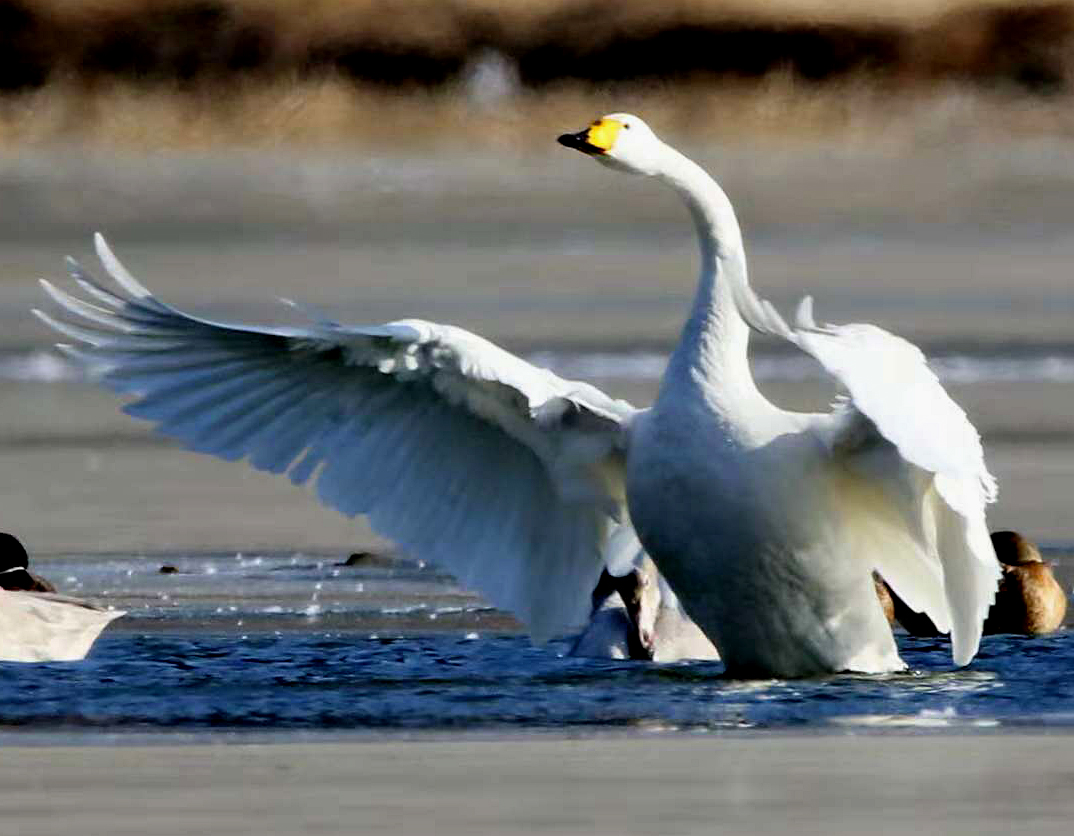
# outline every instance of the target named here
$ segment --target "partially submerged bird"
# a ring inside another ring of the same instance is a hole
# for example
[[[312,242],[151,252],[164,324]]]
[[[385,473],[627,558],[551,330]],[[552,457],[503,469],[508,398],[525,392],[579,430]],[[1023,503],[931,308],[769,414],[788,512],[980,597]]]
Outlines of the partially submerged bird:
[[[79,599],[56,594],[52,585],[27,571],[28,557],[23,546],[12,534],[0,533],[0,661],[28,662],[75,661],[84,658],[107,623],[123,615],[122,611],[106,610]]]
[[[1053,574],[1051,565],[1043,560],[1037,546],[1015,531],[997,531],[990,536],[1002,574],[994,603],[990,609],[983,626],[983,634],[1001,634],[1044,635],[1058,630],[1062,625],[1067,609],[1067,596]],[[895,619],[910,635],[925,637],[940,635],[942,631],[924,614],[912,612],[897,596],[892,595]]]
[[[85,601],[58,594],[0,590],[0,661],[15,662],[36,662],[77,661],[83,659],[107,624],[125,614],[124,611],[103,609]]]
[[[983,627],[985,634],[1010,633],[1040,635],[1057,631],[1062,624],[1067,610],[1067,596],[1055,578],[1050,564],[1044,561],[1035,545],[1014,531],[1000,531],[990,534],[996,555],[1001,564],[1002,574],[994,605],[989,612]]]
[[[655,614],[659,605],[657,588],[651,585],[640,569],[633,569],[623,576],[613,576],[605,568],[591,594],[592,608],[589,624],[573,643],[568,655],[579,657],[644,660],[652,660],[651,628],[655,623]],[[647,628],[642,625],[643,620],[649,623]]]
[[[952,632],[954,661],[961,666],[972,660],[999,574],[985,528],[984,506],[996,493],[974,428],[943,390],[916,347],[872,325],[818,326],[806,299],[792,328],[748,286],[741,234],[731,204],[713,179],[630,114],[613,114],[558,140],[617,170],[652,176],[678,192],[690,211],[700,243],[701,267],[695,300],[652,409],[640,411],[585,384],[561,379],[460,328],[413,319],[359,328],[315,318],[302,327],[256,327],[192,317],[160,302],[122,266],[99,235],[96,250],[114,285],[105,288],[72,261],[71,274],[93,303],[42,283],[70,319],[36,313],[51,326],[89,348],[66,348],[115,390],[136,396],[126,409],[197,450],[288,475],[297,484],[314,478],[319,498],[349,515],[368,513],[372,526],[418,558],[435,561],[526,623],[536,640],[582,627],[590,613],[589,595],[605,564],[619,560],[614,522],[628,519],[688,613],[718,649],[732,676],[793,676],[843,671],[887,672],[903,668],[870,575],[876,568],[906,602]],[[777,335],[815,357],[846,393],[829,415],[781,411],[760,394],[750,374],[746,347],[751,330]]]
[[[592,612],[589,624],[573,645],[569,655],[601,658],[647,660],[666,662],[689,660],[719,660],[718,651],[683,610],[676,596],[659,573],[651,558],[643,554],[629,572],[617,578],[605,569],[592,593]]]

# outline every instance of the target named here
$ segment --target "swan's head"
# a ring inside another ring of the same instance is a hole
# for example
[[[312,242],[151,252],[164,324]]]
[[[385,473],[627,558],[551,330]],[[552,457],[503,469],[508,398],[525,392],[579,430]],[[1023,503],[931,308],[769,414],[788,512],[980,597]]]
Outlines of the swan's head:
[[[645,657],[652,658],[656,642],[656,623],[661,603],[661,590],[655,565],[649,557],[645,556],[640,565],[631,570],[627,575],[613,579],[616,588],[625,606],[627,614],[634,628],[636,638]]]
[[[643,120],[630,114],[614,113],[603,117],[595,121],[588,127],[576,133],[559,135],[558,142],[567,147],[576,149],[613,168],[632,173],[651,175],[657,173],[659,157],[665,146]]]
[[[1034,544],[1015,531],[997,531],[990,535],[997,557],[1001,564],[1008,566],[1019,566],[1043,562],[1040,552]]]

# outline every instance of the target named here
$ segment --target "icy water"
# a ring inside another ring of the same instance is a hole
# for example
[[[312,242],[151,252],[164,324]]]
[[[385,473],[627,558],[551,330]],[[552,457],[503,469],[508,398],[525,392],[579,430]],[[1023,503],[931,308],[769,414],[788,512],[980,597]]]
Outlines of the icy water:
[[[313,731],[620,729],[662,730],[904,728],[1074,727],[1074,635],[1066,631],[1044,638],[987,637],[969,669],[953,670],[946,641],[899,637],[908,673],[885,676],[844,675],[801,681],[735,681],[723,678],[720,663],[655,664],[570,658],[566,640],[535,648],[512,622],[426,565],[374,555],[358,566],[339,565],[338,556],[298,554],[103,556],[43,560],[37,565],[67,589],[129,612],[106,631],[86,660],[75,664],[0,665],[0,731],[118,732],[240,730]],[[1067,552],[1049,551],[1068,587]],[[161,575],[163,564],[178,571]]]

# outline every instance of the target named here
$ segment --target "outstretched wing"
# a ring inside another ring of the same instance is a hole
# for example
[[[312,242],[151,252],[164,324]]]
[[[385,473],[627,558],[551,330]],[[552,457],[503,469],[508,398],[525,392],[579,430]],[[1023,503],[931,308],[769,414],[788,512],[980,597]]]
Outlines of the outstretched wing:
[[[984,619],[995,597],[999,569],[985,523],[985,506],[996,499],[996,483],[986,466],[979,436],[961,408],[948,396],[917,346],[872,325],[819,326],[814,322],[808,297],[799,309],[796,325],[786,337],[820,362],[846,392],[821,430],[833,454],[872,489],[857,496],[862,546],[882,576],[911,608],[928,614],[940,630],[951,632],[953,658],[958,665],[966,665],[977,651]]]
[[[347,515],[367,514],[373,528],[415,556],[436,562],[525,622],[537,641],[585,623],[590,591],[600,573],[609,523],[620,516],[623,502],[622,449],[634,409],[586,384],[561,379],[460,328],[410,319],[375,327],[345,327],[320,319],[303,328],[259,328],[192,317],[158,301],[124,269],[99,234],[95,239],[98,256],[117,287],[102,287],[71,261],[72,276],[96,305],[41,283],[67,317],[60,319],[35,311],[48,325],[89,347],[64,347],[113,389],[136,397],[125,409],[196,450],[231,460],[246,458],[255,468],[288,475],[297,484],[314,481],[319,498]]]

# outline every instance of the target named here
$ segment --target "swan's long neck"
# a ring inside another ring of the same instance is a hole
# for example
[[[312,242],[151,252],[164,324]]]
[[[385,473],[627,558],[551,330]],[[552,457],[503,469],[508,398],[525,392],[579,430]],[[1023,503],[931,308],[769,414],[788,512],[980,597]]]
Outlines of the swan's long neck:
[[[676,190],[687,204],[696,228],[700,249],[700,277],[690,313],[668,367],[661,389],[660,399],[681,399],[684,387],[696,391],[725,418],[735,419],[735,413],[762,398],[753,381],[747,358],[749,328],[740,311],[741,302],[750,297],[742,236],[731,203],[721,188],[701,167],[670,147],[665,146],[662,164],[656,176]]]

